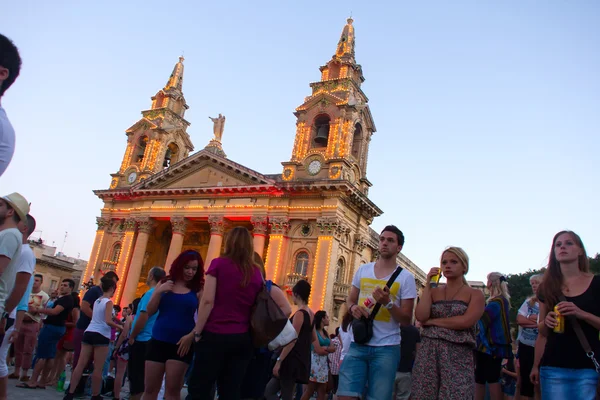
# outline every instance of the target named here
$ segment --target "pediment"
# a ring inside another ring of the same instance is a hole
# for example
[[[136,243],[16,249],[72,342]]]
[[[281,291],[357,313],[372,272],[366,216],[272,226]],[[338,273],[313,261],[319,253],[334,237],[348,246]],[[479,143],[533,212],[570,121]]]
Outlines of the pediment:
[[[128,133],[134,132],[140,129],[144,130],[151,129],[156,129],[157,127],[158,126],[151,121],[145,118],[142,118],[137,122],[125,131]]]
[[[273,185],[275,181],[253,170],[225,158],[203,150],[140,182],[132,190],[159,189],[175,189],[227,187],[263,185]]]
[[[329,103],[337,104],[346,100],[335,96],[326,92],[322,92],[314,96],[307,98],[305,102],[300,106],[296,108],[296,111],[307,110],[317,105],[324,100]]]

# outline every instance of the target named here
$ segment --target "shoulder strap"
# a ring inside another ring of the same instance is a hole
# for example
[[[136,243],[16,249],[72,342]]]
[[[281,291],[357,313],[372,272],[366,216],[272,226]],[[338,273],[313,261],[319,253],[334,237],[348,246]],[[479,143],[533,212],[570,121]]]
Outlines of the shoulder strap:
[[[265,283],[267,291],[270,293],[272,287],[273,281],[271,280],[267,280]]]
[[[390,288],[401,272],[403,268],[399,266],[398,265],[396,269],[386,284],[387,287]],[[370,320],[374,320],[375,317],[381,307],[381,303],[377,303],[374,308],[369,317]]]
[[[588,358],[590,358],[594,364],[596,371],[600,373],[600,365],[597,361],[594,353],[579,323],[578,319],[575,316],[571,315],[569,316],[565,316],[569,321],[573,328],[581,345],[583,348]],[[560,302],[565,302],[567,301],[564,295],[561,294],[558,298]]]

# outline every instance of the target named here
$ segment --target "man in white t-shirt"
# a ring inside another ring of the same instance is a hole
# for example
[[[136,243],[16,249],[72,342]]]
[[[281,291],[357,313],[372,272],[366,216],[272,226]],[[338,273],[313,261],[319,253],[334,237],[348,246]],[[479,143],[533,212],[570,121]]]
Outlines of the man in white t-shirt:
[[[6,302],[14,286],[17,272],[16,268],[20,256],[23,236],[16,225],[21,221],[26,221],[26,216],[29,211],[29,204],[23,196],[17,193],[14,193],[0,198],[0,315],[0,335],[4,335],[4,328],[8,315],[4,310]]]
[[[360,399],[368,386],[367,399],[392,399],[396,372],[400,358],[400,347],[401,337],[400,324],[410,324],[413,316],[414,301],[417,296],[415,280],[411,273],[403,268],[390,287],[385,286],[398,267],[396,259],[404,244],[404,234],[395,226],[389,225],[384,228],[379,237],[379,258],[376,262],[363,265],[357,270],[353,279],[352,286],[347,302],[348,309],[355,319],[368,318],[372,309],[373,301],[381,305],[373,321],[373,337],[365,344],[352,343],[341,366],[339,377],[338,399]]]
[[[0,100],[8,88],[13,84],[19,74],[21,65],[21,60],[18,50],[11,40],[0,34]],[[4,173],[12,158],[15,146],[15,132],[0,102],[0,176]]]
[[[27,304],[30,292],[33,285],[32,277],[35,266],[35,257],[33,252],[27,241],[29,237],[35,229],[36,224],[34,218],[28,214],[25,221],[19,221],[18,228],[23,236],[23,242],[21,248],[21,254],[16,267],[16,280],[12,291],[5,303],[5,313],[9,313],[8,322],[6,325],[6,335],[0,343],[0,400],[7,399],[8,367],[6,361],[6,357],[10,343],[10,336],[15,332],[14,336],[17,336],[22,323],[25,311],[27,311],[27,305],[21,310],[21,314],[17,320],[17,305],[20,303]]]

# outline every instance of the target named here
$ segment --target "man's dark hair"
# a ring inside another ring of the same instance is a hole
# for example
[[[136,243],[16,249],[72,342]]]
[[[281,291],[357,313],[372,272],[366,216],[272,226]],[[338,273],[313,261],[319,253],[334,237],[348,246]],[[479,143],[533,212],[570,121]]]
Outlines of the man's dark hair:
[[[381,233],[386,232],[391,232],[397,235],[397,241],[400,246],[404,246],[405,239],[403,234],[401,230],[399,229],[394,225],[387,225],[381,232]]]
[[[12,85],[20,73],[21,63],[21,59],[17,48],[11,40],[5,36],[0,34],[0,66],[1,66],[9,70],[8,77],[0,85],[0,98],[4,94],[7,89]]]
[[[70,279],[63,279],[62,283],[63,282],[67,282],[68,283],[70,288],[73,289],[75,287],[75,283],[74,280]]]
[[[102,277],[105,278],[118,281],[119,279],[117,274],[113,271],[109,271]]]
[[[34,217],[29,214],[28,213],[26,217],[27,219],[27,231],[28,237],[35,231],[36,225],[36,221]]]
[[[158,283],[159,282],[166,276],[166,272],[163,268],[159,267],[154,267],[150,270],[150,274],[154,282]]]
[[[41,278],[39,279],[43,282],[44,279],[42,274],[36,274],[35,273],[34,278]]]
[[[113,308],[117,313],[121,311],[121,307],[119,305],[115,304],[114,303]]]

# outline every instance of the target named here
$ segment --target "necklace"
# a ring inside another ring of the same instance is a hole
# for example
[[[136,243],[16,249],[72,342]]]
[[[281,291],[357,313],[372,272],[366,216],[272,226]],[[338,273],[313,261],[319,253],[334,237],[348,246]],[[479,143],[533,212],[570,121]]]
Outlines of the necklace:
[[[451,298],[450,300],[454,300],[455,298],[465,285],[464,283],[463,283],[454,294]],[[447,301],[448,301],[447,294],[447,286],[444,286],[444,300]]]

